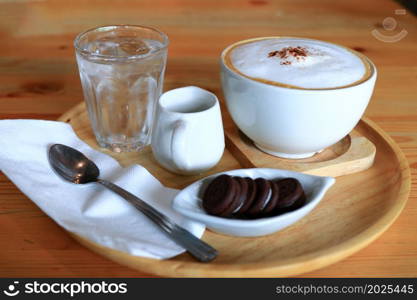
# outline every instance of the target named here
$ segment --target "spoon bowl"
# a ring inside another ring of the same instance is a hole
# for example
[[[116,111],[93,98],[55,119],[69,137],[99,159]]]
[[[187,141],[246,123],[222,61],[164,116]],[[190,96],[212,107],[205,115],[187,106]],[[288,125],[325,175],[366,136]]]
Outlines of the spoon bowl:
[[[83,184],[97,181],[99,176],[100,172],[96,164],[92,161],[87,158],[84,154],[73,148],[60,144],[56,144],[50,147],[48,157],[51,165],[56,173],[68,181],[78,184]]]

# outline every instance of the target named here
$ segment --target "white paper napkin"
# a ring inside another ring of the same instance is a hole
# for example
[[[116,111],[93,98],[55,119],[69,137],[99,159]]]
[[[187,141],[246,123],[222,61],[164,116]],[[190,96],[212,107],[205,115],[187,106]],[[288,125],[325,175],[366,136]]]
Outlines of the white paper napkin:
[[[58,177],[51,168],[48,161],[47,151],[52,144],[58,143],[70,146],[82,152],[96,163],[100,170],[100,178],[109,180],[117,184],[141,198],[168,216],[198,237],[201,237],[205,229],[204,225],[186,219],[171,209],[171,201],[178,191],[174,189],[166,188],[143,167],[136,165],[123,169],[116,160],[91,148],[77,137],[68,123],[37,120],[0,120],[0,170],[26,195],[34,202],[48,215],[60,225],[67,230],[104,246],[126,252],[132,255],[161,259],[170,258],[185,251],[168,238],[148,219],[122,198],[100,185],[94,183],[81,185],[72,184]]]

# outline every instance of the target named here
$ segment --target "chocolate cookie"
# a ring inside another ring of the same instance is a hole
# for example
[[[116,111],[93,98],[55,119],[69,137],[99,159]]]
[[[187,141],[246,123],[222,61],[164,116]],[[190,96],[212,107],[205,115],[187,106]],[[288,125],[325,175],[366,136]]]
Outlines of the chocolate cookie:
[[[246,198],[247,188],[247,183],[240,177],[232,177],[232,180],[236,182],[237,186],[235,194],[231,202],[227,208],[226,208],[220,213],[217,215],[224,217],[231,217],[243,204]]]
[[[255,217],[259,215],[267,204],[270,199],[272,193],[270,183],[269,181],[263,178],[258,178],[254,180],[257,188],[257,192],[254,200],[252,204],[246,213],[249,216]]]
[[[285,178],[275,181],[258,178],[254,180],[248,177],[234,177],[224,174],[213,179],[208,185],[202,197],[203,201],[202,205],[207,213],[221,217],[256,218],[275,216],[280,214],[298,209],[305,204],[306,198],[302,187],[299,181],[294,178]]]
[[[306,202],[306,198],[304,192],[303,192],[302,196],[297,199],[291,206],[278,209],[275,213],[278,214],[280,214],[293,211],[303,206],[304,206],[305,202]]]
[[[269,181],[271,188],[271,193],[272,191],[271,197],[269,201],[264,208],[262,212],[263,215],[267,216],[271,214],[274,210],[278,202],[280,196],[280,192],[279,187],[277,183],[273,181]]]
[[[236,198],[236,204],[233,211],[231,213],[235,215],[240,213],[239,212],[245,204],[247,201],[249,185],[249,183],[245,178],[239,177],[233,177],[233,179],[237,181],[239,184],[240,188],[240,192]]]
[[[235,198],[238,188],[238,183],[229,175],[224,174],[217,177],[210,182],[205,191],[203,196],[203,200],[202,204],[204,209],[210,214],[217,215],[222,214],[226,209],[230,207]]]
[[[248,209],[249,209],[253,202],[256,196],[257,190],[257,186],[254,180],[248,177],[246,177],[242,179],[247,183],[247,189],[246,198],[242,206],[239,210],[234,213],[238,216],[243,215],[244,215]]]
[[[280,209],[292,206],[299,198],[303,196],[304,192],[302,187],[300,183],[297,179],[293,178],[286,178],[276,181],[276,183],[278,186],[280,195],[279,198],[277,205],[276,204],[276,209]]]

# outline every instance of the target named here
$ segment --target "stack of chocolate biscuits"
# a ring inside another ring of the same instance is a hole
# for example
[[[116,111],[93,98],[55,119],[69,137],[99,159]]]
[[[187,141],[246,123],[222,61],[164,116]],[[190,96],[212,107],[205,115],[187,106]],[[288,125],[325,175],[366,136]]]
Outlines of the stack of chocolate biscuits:
[[[306,199],[303,189],[299,181],[294,178],[283,178],[276,180],[269,180],[262,178],[253,179],[248,177],[240,177],[223,174],[218,176],[211,181],[203,193],[203,200],[202,205],[206,212],[213,215],[230,218],[236,218],[249,219],[274,216],[290,211],[294,210],[304,205]]]

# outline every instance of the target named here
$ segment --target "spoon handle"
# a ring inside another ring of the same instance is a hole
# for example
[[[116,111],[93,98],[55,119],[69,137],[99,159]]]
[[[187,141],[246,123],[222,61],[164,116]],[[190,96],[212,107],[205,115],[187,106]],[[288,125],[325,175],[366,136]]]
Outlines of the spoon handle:
[[[188,231],[174,223],[167,217],[139,198],[120,187],[108,181],[99,178],[96,182],[111,190],[126,200],[150,219],[164,231],[171,239],[184,248],[193,256],[200,261],[204,262],[208,262],[214,259],[218,254],[217,250],[196,237]]]

